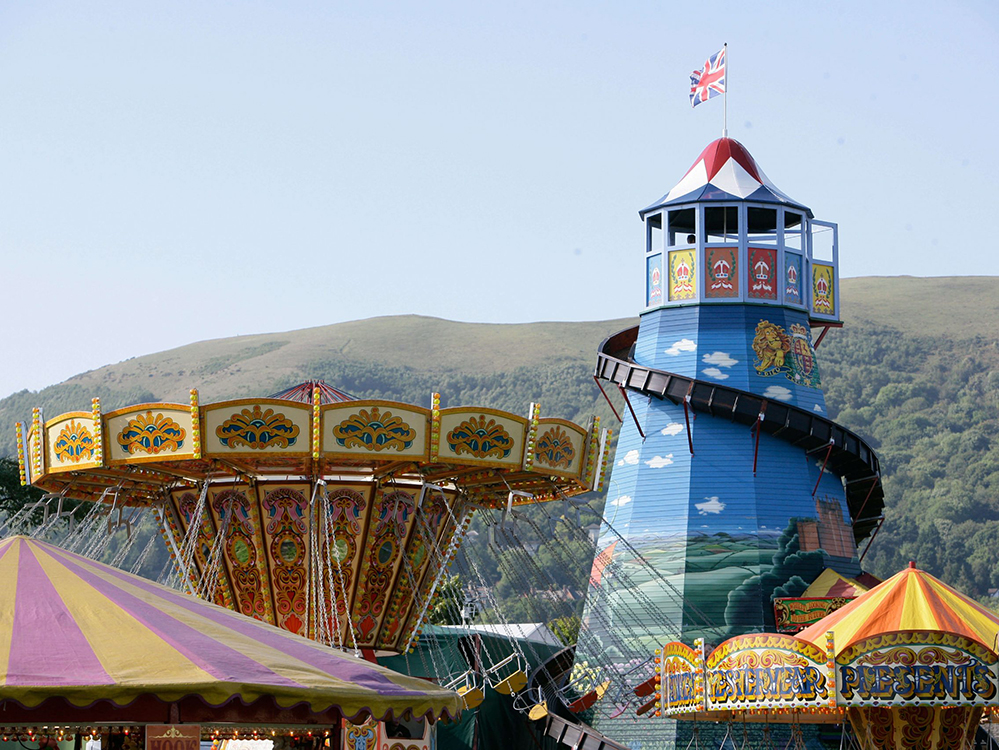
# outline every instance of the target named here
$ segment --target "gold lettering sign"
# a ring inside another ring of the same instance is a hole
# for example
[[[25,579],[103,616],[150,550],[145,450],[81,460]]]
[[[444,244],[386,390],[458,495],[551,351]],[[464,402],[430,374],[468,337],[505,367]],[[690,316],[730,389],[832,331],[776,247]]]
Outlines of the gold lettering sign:
[[[201,729],[200,725],[188,724],[181,725],[146,725],[145,732],[146,750],[200,750]]]
[[[703,710],[702,692],[700,688],[700,671],[702,664],[702,653],[680,642],[672,642],[665,645],[662,650],[660,693],[663,713],[667,715]]]
[[[853,600],[852,597],[818,597],[814,598],[775,598],[774,603],[775,618],[778,632],[783,633],[796,633],[814,623]]]
[[[999,691],[999,669],[996,654],[977,643],[958,635],[942,632],[902,632],[875,636],[853,644],[837,657],[837,690],[840,703],[853,706],[876,705],[988,705],[993,703]]]
[[[739,636],[723,643],[708,657],[705,679],[705,690],[708,710],[722,710],[782,706],[826,705],[834,689],[828,682],[827,660],[825,652],[812,644],[789,636],[763,634]]]

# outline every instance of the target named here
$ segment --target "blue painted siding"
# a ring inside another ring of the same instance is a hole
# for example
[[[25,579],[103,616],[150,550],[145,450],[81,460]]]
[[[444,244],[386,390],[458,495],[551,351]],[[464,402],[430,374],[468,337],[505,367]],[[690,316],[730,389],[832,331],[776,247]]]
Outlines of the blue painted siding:
[[[790,337],[794,325],[808,330],[807,313],[782,307],[753,305],[696,305],[688,307],[656,310],[642,315],[635,353],[636,361],[644,365],[748,391],[822,414],[827,413],[820,383],[812,387],[795,381],[793,372],[780,372],[769,375],[760,375],[755,366],[760,362],[753,348],[757,325],[763,320],[778,326]],[[821,369],[816,355],[813,360],[821,382]],[[792,357],[790,353],[784,359],[790,364]],[[806,337],[811,341],[809,330]]]
[[[740,633],[773,630],[772,595],[797,595],[824,567],[832,566],[847,575],[859,572],[850,536],[850,558],[833,557],[821,549],[801,550],[800,539],[802,523],[820,537],[819,500],[841,520],[839,532],[847,535],[845,494],[840,478],[826,471],[813,498],[824,453],[810,454],[765,434],[760,437],[757,473],[753,476],[754,436],[752,429],[700,413],[690,423],[695,455],[689,453],[683,407],[655,398],[632,396],[632,405],[647,437],[643,440],[630,417],[623,426],[609,477],[605,522],[599,541],[600,550],[614,544],[613,562],[606,567],[599,595],[588,598],[584,614],[588,636],[580,641],[577,658],[593,666],[620,657],[623,664],[635,654],[647,654],[666,641],[704,636],[711,645]],[[632,726],[598,719],[594,725],[620,740],[628,736]]]
[[[855,555],[848,534],[845,495],[840,478],[827,471],[812,496],[824,456],[821,451],[810,456],[791,445],[765,434],[761,436],[757,472],[753,477],[754,436],[749,428],[699,413],[691,426],[695,454],[690,456],[682,408],[658,399],[633,398],[637,417],[648,435],[643,442],[630,419],[623,427],[609,480],[605,524],[599,542],[601,550],[617,540],[616,532],[626,537],[631,546],[707,614],[725,636],[769,628],[772,588],[790,583],[791,574],[767,580],[755,593],[746,588],[739,595],[745,600],[743,608],[733,607],[730,594],[751,579],[774,568],[782,538],[798,537],[798,521],[809,523],[824,540],[838,536],[840,547],[848,544],[850,559]],[[654,593],[660,606],[682,620],[684,636],[710,635],[689,611],[680,617],[681,605],[663,592]],[[830,562],[829,554],[816,551],[804,575],[815,574]],[[633,553],[618,542],[613,559],[629,566]],[[675,638],[678,633],[656,632],[656,638]],[[812,581],[800,578],[800,589]],[[838,527],[829,523],[829,517],[840,522]],[[687,591],[695,584],[697,593]]]
[[[824,451],[811,454],[766,434],[760,436],[757,473],[752,473],[756,441],[752,430],[723,418],[690,413],[694,456],[689,453],[683,407],[664,400],[631,395],[631,401],[646,437],[643,441],[631,419],[626,415],[608,480],[607,506],[598,548],[613,547],[612,562],[605,568],[599,594],[590,593],[584,613],[588,637],[578,644],[577,660],[599,665],[611,658],[621,664],[670,640],[704,637],[710,646],[740,633],[774,630],[772,597],[799,594],[827,566],[851,576],[859,572],[841,479],[828,471],[819,478]],[[633,358],[646,366],[740,389],[825,415],[826,408],[820,382],[813,380],[818,358],[799,348],[795,356],[793,332],[810,341],[807,313],[783,307],[747,304],[695,305],[652,310],[642,315]],[[753,347],[759,324],[764,321],[779,327],[791,347],[766,376],[757,369],[762,364]],[[635,747],[657,744],[634,730],[632,720],[598,720],[594,726]]]

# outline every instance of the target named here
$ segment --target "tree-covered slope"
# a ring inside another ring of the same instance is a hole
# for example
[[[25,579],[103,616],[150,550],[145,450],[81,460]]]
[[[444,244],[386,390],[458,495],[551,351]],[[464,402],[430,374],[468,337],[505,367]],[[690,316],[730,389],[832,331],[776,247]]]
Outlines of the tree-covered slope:
[[[866,567],[882,577],[896,572],[911,561],[974,596],[983,597],[999,583],[999,352],[995,335],[955,339],[942,336],[913,336],[885,327],[862,325],[836,333],[837,339],[821,351],[831,417],[869,439],[881,458],[886,494],[886,521],[864,562]]]
[[[830,415],[870,440],[878,450],[886,474],[887,520],[864,563],[877,574],[890,575],[910,560],[978,597],[999,586],[999,371],[999,278],[848,278],[841,283],[845,328],[828,334],[818,352]],[[106,409],[147,400],[187,401],[188,388],[199,387],[203,401],[273,392],[307,378],[320,378],[361,397],[384,397],[426,405],[430,391],[441,391],[445,405],[476,404],[524,412],[529,401],[540,400],[544,414],[583,421],[593,412],[614,421],[591,377],[597,346],[606,335],[632,324],[635,320],[509,325],[466,324],[416,316],[369,319],[298,331],[201,342],[90,371],[34,394],[23,390],[0,402],[0,455],[13,452],[13,422],[30,418],[31,406],[43,406],[48,417],[70,409],[89,409],[91,396],[100,395]]]

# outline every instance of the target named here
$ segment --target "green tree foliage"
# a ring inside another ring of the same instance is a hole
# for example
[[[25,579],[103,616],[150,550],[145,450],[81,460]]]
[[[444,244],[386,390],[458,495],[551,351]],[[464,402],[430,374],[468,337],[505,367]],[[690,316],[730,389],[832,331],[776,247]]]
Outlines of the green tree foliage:
[[[581,617],[591,569],[594,550],[592,543],[578,532],[570,532],[567,524],[575,524],[577,519],[558,515],[552,508],[526,508],[519,509],[516,524],[509,523],[505,528],[492,530],[497,543],[491,543],[489,531],[484,530],[471,542],[479,545],[480,554],[463,553],[475,559],[475,564],[489,586],[491,594],[483,598],[487,607],[479,616],[482,622],[500,622],[500,614],[492,610],[498,608],[507,622],[559,622],[564,636],[576,638],[570,622]],[[596,515],[588,511],[580,514],[580,523],[596,521]]]
[[[463,583],[458,575],[453,575],[445,578],[438,586],[436,599],[430,609],[428,616],[429,622],[436,625],[462,625],[462,617],[461,613],[465,598]]]
[[[868,311],[868,321],[851,321],[844,329],[831,332],[817,352],[830,416],[868,440],[881,457],[886,496],[885,523],[864,561],[864,567],[883,577],[899,571],[909,560],[973,596],[985,599],[999,584],[999,357],[999,342],[986,321],[976,324],[971,304],[951,325],[941,320],[936,307],[922,306],[927,318],[890,316],[906,299],[897,295],[871,297],[885,302],[880,308],[861,298],[844,304],[847,314],[860,307]],[[528,401],[541,401],[543,414],[583,422],[595,413],[617,432],[620,428],[591,379],[596,339],[584,357],[551,356],[537,366],[479,367],[447,367],[419,354],[419,340],[390,363],[313,353],[310,360],[290,363],[270,381],[255,383],[255,393],[270,393],[308,378],[321,378],[360,397],[378,397],[426,405],[431,391],[442,393],[442,406],[479,404],[526,414]],[[568,548],[532,556],[532,561],[505,559],[488,544],[488,530],[478,517],[472,527],[479,535],[468,542],[481,548],[479,568],[486,587],[520,619],[545,622],[570,615],[585,594],[589,562],[574,563],[578,576],[569,575],[570,559],[581,557]],[[4,428],[0,433],[0,455],[13,452],[13,421],[29,419],[32,406],[43,406],[48,416],[75,409],[88,409],[91,397],[100,396],[105,409],[165,397],[152,392],[162,371],[141,370],[142,359],[128,363],[138,374],[129,381],[111,368],[99,388],[83,387],[77,379],[34,393],[24,391],[0,400]],[[194,377],[203,371],[242,366],[248,356],[273,357],[266,343],[227,356],[170,364]],[[1,484],[0,510],[39,495],[19,487],[15,463],[9,461],[0,467],[14,482]],[[538,347],[536,339],[516,343],[512,327],[491,326],[480,331],[482,337],[499,336],[493,348]],[[905,286],[904,280],[878,280],[867,292]],[[244,390],[213,394],[212,398],[251,395]],[[538,543],[537,535],[521,530],[526,544]],[[521,596],[524,582],[531,579],[529,597]],[[898,330],[871,320],[890,321]],[[532,564],[542,572],[527,576]],[[201,385],[196,378],[185,387]]]
[[[8,519],[12,517],[25,506],[37,502],[43,495],[42,491],[30,486],[21,486],[19,468],[17,460],[5,457],[0,457],[0,509]],[[41,510],[37,514],[40,518]]]
[[[564,646],[574,646],[577,642],[581,625],[581,618],[574,615],[570,616],[557,618],[547,623],[548,627]]]
[[[982,337],[961,340],[917,336],[864,324],[832,333],[819,351],[826,385],[826,398],[831,417],[868,439],[881,457],[886,497],[885,522],[863,564],[882,578],[893,574],[911,561],[973,597],[984,597],[999,584],[999,428],[999,341]]]
[[[819,551],[801,552],[798,534],[798,518],[792,518],[777,539],[777,550],[772,558],[771,565],[762,575],[752,576],[730,593],[725,611],[725,624],[731,629],[727,637],[742,633],[742,623],[747,619],[752,620],[758,612],[762,592],[773,592],[773,597],[789,597],[800,596],[812,581],[820,575],[825,566],[825,555]],[[775,617],[772,608],[764,608],[763,613],[768,631],[775,632],[776,627]]]
[[[20,473],[17,460],[6,457],[0,457],[0,509],[9,520],[23,509],[35,505],[44,495],[43,491],[33,486],[22,486],[20,482]],[[21,516],[9,532],[15,533],[34,528],[44,522],[46,509],[53,514],[60,509],[60,498],[51,498],[48,502]],[[81,521],[91,504],[63,498],[61,502],[62,513],[72,512],[74,522]]]
[[[160,537],[160,533],[152,512],[147,511],[131,533],[136,535],[129,553],[122,563],[122,567],[128,569],[138,562],[144,551],[145,555],[137,572],[149,578],[155,579],[166,563],[169,554]],[[32,506],[42,498],[44,493],[35,487],[21,485],[18,462],[10,458],[0,456],[0,511],[5,519],[10,519],[24,508]],[[40,506],[30,514],[22,517],[11,531],[15,532],[35,529],[42,523],[45,510]],[[114,532],[101,560],[110,563],[116,556],[121,546],[128,541],[125,530]],[[73,523],[78,524],[91,509],[91,503],[65,500],[63,504],[63,512],[73,511]],[[52,527],[50,535],[56,539],[64,535],[69,529],[70,519],[63,519]],[[50,503],[50,512],[56,512],[58,499],[53,498]],[[103,522],[98,528],[98,533],[111,533]],[[146,551],[147,543],[150,548]]]

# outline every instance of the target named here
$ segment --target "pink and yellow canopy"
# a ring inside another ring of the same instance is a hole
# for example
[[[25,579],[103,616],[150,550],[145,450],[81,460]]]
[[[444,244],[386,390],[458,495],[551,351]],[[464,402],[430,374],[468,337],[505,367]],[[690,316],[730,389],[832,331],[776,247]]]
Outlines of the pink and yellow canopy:
[[[61,706],[71,713],[96,704],[122,711],[172,703],[188,711],[229,721],[267,718],[274,723],[315,723],[343,716],[350,718],[408,714],[431,717],[458,715],[461,703],[458,694],[418,679],[404,676],[215,605],[23,536],[0,540],[0,703],[9,708],[40,710]]]
[[[931,575],[910,565],[910,566],[798,634],[798,638],[823,646],[827,631],[833,631],[837,655],[852,644],[867,637],[900,631],[940,631],[962,635],[994,651],[999,633],[999,617]]]

